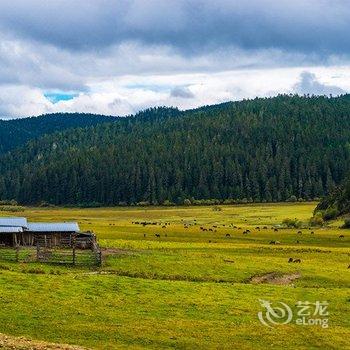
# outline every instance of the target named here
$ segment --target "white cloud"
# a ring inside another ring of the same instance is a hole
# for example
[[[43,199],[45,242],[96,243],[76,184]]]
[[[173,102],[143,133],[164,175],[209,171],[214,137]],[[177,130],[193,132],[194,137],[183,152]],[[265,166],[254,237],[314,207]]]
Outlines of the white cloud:
[[[321,82],[317,79],[316,74],[306,71],[305,71],[300,74],[300,80],[295,84],[293,89],[297,93],[302,95],[306,94],[323,95],[341,95],[347,92],[338,86],[326,84]]]
[[[215,73],[199,73],[144,75],[125,75],[111,79],[101,81],[93,79],[87,86],[87,90],[79,94],[71,100],[52,103],[43,96],[43,91],[26,86],[4,85],[0,99],[1,115],[20,116],[26,116],[58,111],[100,113],[114,115],[128,115],[152,106],[176,106],[182,109],[194,108],[202,105],[219,103],[232,100],[237,100],[259,96],[271,96],[281,93],[294,93],[300,84],[300,79],[305,80],[304,68],[283,68],[275,69],[239,70]],[[331,87],[333,91],[350,91],[350,67],[340,67],[316,68],[309,67],[308,71],[311,77],[311,87],[315,90],[306,92],[315,93],[325,93]],[[173,93],[179,89],[183,92],[190,93],[189,98]]]
[[[345,0],[299,0],[291,1],[255,0],[248,2],[232,0],[195,0],[191,1],[141,0],[126,1],[108,0],[60,0],[44,2],[40,0],[14,0],[10,2],[0,1],[0,111],[3,116],[24,116],[55,111],[70,111],[102,113],[123,115],[133,113],[145,107],[164,105],[192,108],[200,105],[260,96],[269,96],[279,93],[299,92],[322,93],[350,91],[349,48],[347,34],[350,25],[347,19],[350,11]],[[43,94],[58,93],[76,95],[74,99],[53,104]],[[299,76],[304,71],[310,75]]]

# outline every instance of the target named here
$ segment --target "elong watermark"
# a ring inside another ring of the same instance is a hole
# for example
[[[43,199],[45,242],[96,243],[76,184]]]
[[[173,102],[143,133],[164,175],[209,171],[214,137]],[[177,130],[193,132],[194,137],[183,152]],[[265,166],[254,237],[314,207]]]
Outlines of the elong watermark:
[[[294,313],[289,305],[281,301],[274,304],[267,300],[259,299],[261,305],[265,310],[258,312],[258,318],[262,324],[268,327],[279,325],[294,323],[297,325],[310,326],[320,326],[323,328],[329,328],[328,318],[329,314],[328,309],[329,303],[326,301],[317,301],[313,302],[305,301],[298,301],[295,305],[298,310]]]

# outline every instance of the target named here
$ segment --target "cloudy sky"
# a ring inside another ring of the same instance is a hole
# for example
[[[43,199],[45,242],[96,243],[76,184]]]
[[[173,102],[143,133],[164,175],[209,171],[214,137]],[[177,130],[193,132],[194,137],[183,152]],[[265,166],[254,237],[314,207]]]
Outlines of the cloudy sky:
[[[121,115],[126,115],[148,107],[158,105],[177,106],[182,109],[257,96],[272,96],[280,93],[341,94],[350,91],[350,5],[348,0],[157,0],[0,0],[0,117],[5,118],[19,117],[59,111],[74,111]]]

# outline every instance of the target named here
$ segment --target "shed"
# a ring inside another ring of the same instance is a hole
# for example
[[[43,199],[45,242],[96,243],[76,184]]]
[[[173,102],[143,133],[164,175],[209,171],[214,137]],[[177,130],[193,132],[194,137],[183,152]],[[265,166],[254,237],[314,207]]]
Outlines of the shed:
[[[23,227],[13,226],[0,226],[0,245],[3,246],[9,246],[16,245],[17,243],[17,234],[22,233],[23,233]]]
[[[77,222],[60,222],[52,223],[39,222],[35,223],[28,223],[28,230],[27,234],[35,236],[35,242],[40,241],[44,245],[52,246],[63,245],[71,245],[72,241],[72,235],[80,232],[79,226]]]

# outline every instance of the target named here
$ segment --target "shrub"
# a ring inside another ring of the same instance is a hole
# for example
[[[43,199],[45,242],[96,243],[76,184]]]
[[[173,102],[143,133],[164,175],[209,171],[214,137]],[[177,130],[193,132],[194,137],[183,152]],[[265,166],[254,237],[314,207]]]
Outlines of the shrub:
[[[140,206],[149,206],[150,204],[150,202],[148,201],[143,201],[139,202],[135,205]]]
[[[187,206],[190,206],[192,204],[190,199],[184,199],[183,204]]]
[[[321,215],[319,214],[316,215],[310,218],[309,222],[310,226],[316,227],[314,226],[322,226],[324,225],[324,221]]]
[[[0,211],[15,212],[21,212],[25,210],[25,208],[21,206],[0,206]]]
[[[287,227],[290,228],[300,228],[302,226],[302,222],[295,218],[296,219],[293,219],[287,218],[283,220],[282,224]]]
[[[2,200],[0,201],[0,205],[6,205],[13,206],[17,206],[18,204],[16,200],[12,199],[13,200]]]
[[[45,271],[43,269],[39,268],[29,268],[31,269],[23,270],[22,271],[23,273],[32,274],[45,274]]]
[[[340,227],[344,229],[349,229],[350,227],[350,217],[344,219],[344,224]]]
[[[294,195],[291,196],[285,201],[290,202],[297,202],[297,197]]]
[[[329,208],[323,212],[323,220],[328,221],[334,219],[339,215],[339,211],[336,208],[332,207],[334,208]]]
[[[169,200],[165,200],[163,203],[164,206],[172,206],[175,204]]]
[[[215,206],[211,209],[214,211],[222,211],[222,208],[218,206]]]
[[[41,201],[38,206],[41,207],[54,207],[54,205],[50,203],[45,201]]]
[[[225,199],[223,202],[223,204],[235,204],[235,200],[233,199]]]

